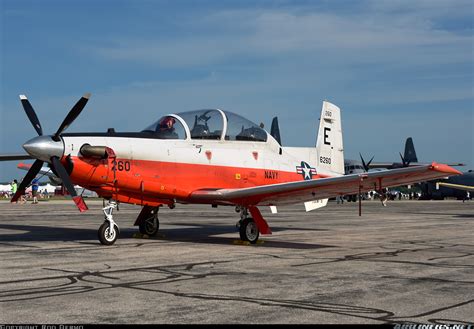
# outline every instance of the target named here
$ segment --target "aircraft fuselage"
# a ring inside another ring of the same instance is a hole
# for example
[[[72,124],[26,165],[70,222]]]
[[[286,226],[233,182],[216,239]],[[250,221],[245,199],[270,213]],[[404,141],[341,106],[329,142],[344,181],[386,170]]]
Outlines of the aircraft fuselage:
[[[191,193],[205,186],[209,189],[242,188],[335,176],[331,171],[317,170],[315,148],[283,148],[271,138],[266,142],[215,140],[165,140],[145,137],[138,133],[122,133],[120,137],[107,134],[66,134],[62,136],[65,148],[63,162],[67,166],[72,167],[71,178],[75,183],[97,192],[101,197],[112,197],[118,201],[153,206],[160,204],[171,204],[175,202],[190,202],[189,197]],[[115,157],[100,159],[81,156],[80,149],[85,144],[106,146],[114,151]]]

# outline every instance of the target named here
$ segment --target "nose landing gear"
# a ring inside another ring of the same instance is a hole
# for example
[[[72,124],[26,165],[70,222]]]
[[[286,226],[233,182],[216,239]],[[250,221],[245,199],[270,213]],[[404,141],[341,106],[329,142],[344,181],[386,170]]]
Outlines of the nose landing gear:
[[[99,228],[98,233],[98,237],[101,244],[106,245],[110,245],[114,244],[120,234],[118,225],[114,222],[113,217],[113,211],[117,206],[117,202],[113,200],[109,200],[107,205],[103,209],[105,220],[103,224]]]

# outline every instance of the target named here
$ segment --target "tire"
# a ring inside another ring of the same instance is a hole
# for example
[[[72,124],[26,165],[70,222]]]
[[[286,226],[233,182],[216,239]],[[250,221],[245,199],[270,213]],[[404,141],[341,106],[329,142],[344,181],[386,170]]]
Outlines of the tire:
[[[109,235],[109,224],[106,220],[99,228],[98,232],[98,236],[99,240],[102,245],[113,245],[117,239],[119,235],[119,230],[118,226],[114,224],[114,233],[111,235]]]
[[[145,234],[151,236],[156,236],[159,230],[159,220],[157,215],[151,215],[151,216],[144,220],[139,224],[139,231],[141,234]]]
[[[242,220],[239,231],[241,240],[250,242],[252,244],[256,244],[259,237],[259,231],[257,226],[253,218],[247,218],[243,220]]]

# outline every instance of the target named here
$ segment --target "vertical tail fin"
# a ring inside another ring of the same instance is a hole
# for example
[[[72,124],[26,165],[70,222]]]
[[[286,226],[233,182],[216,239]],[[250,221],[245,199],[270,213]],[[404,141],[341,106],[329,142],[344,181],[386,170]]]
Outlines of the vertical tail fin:
[[[414,146],[413,141],[411,137],[408,137],[405,144],[404,158],[406,162],[407,161],[411,163],[415,163],[418,162]]]
[[[280,128],[279,130],[278,118],[276,117],[274,117],[272,121],[271,128],[271,136],[274,137],[277,142],[281,145]]]
[[[322,108],[318,136],[316,146],[317,160],[318,168],[325,169],[340,174],[344,175],[344,165],[343,142],[341,119],[340,109],[335,105],[324,100]]]

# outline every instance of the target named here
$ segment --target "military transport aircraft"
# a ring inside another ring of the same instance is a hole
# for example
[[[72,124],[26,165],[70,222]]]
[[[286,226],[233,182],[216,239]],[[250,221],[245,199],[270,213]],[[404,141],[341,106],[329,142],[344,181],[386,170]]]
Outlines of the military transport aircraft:
[[[91,95],[86,93],[72,108],[56,132],[51,135],[44,135],[37,116],[26,96],[20,95],[21,102],[28,117],[39,136],[26,142],[23,147],[35,161],[24,178],[12,200],[17,200],[46,162],[62,181],[80,211],[88,210],[85,201],[74,191],[73,182],[95,192],[101,197],[108,200],[107,206],[103,208],[105,219],[98,232],[100,242],[105,245],[114,244],[119,234],[119,229],[113,218],[113,211],[119,202],[141,205],[142,209],[135,222],[143,234],[155,235],[159,228],[158,211],[160,206],[174,207],[176,203],[222,205],[235,206],[240,213],[240,238],[255,244],[260,234],[271,234],[271,229],[259,210],[258,206],[269,206],[276,212],[276,206],[289,204],[304,203],[307,211],[318,208],[327,203],[327,198],[385,188],[459,174],[460,172],[446,165],[437,163],[362,174],[344,175],[343,137],[342,133],[340,109],[327,101],[323,101],[316,147],[282,147],[274,137],[256,124],[234,113],[217,109],[208,109],[165,115],[140,132],[115,132],[114,128],[102,133],[64,133],[65,129],[78,117]],[[15,156],[7,155],[6,160],[15,160]],[[17,157],[24,160],[24,154]]]

